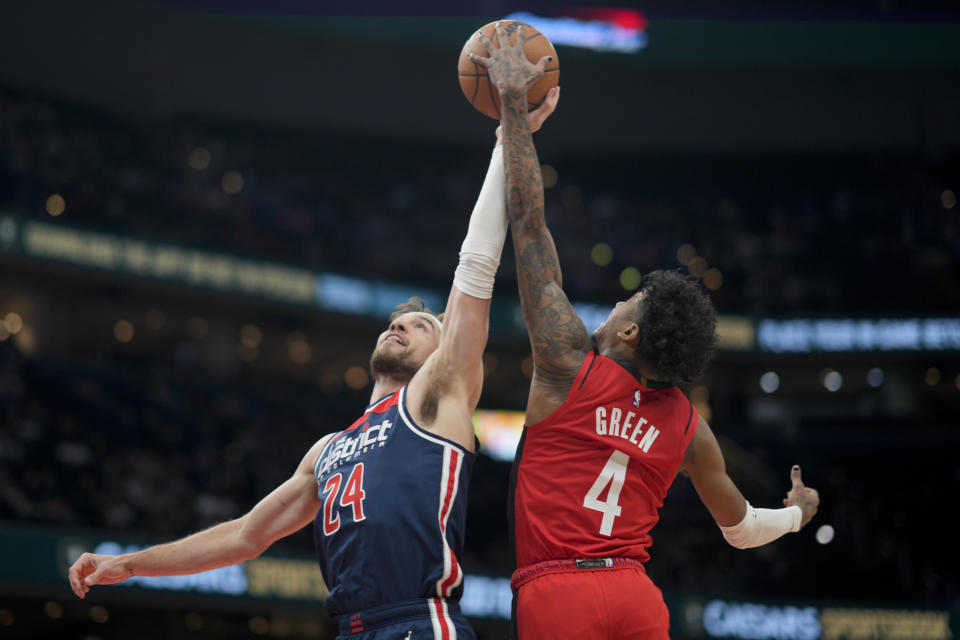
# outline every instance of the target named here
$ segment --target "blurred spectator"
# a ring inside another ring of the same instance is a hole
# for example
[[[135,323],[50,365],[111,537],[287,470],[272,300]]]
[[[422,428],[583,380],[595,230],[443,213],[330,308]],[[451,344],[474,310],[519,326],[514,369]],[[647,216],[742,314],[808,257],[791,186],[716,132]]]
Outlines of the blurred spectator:
[[[0,209],[49,219],[46,201],[53,193],[65,198],[64,220],[190,245],[200,245],[361,276],[412,281],[445,290],[455,253],[431,248],[455,246],[478,188],[486,151],[451,148],[425,148],[415,144],[209,126],[189,122],[143,127],[101,114],[0,90]],[[547,191],[548,218],[558,243],[572,298],[605,302],[622,298],[621,270],[681,266],[677,249],[689,244],[693,253],[682,259],[698,276],[714,267],[715,300],[723,311],[760,314],[951,312],[960,305],[960,209],[956,204],[958,159],[872,155],[815,157],[649,157],[545,159],[557,167],[558,183]],[[591,260],[591,249],[602,241],[613,249],[609,264],[600,267]],[[514,274],[508,254],[497,286],[510,288]]]

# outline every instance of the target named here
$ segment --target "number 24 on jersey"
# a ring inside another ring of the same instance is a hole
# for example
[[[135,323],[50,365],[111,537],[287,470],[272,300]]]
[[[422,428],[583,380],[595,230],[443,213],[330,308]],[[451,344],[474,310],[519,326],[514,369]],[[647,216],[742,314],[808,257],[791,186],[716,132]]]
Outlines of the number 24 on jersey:
[[[363,502],[366,496],[363,486],[363,478],[364,466],[362,462],[354,466],[347,480],[343,493],[340,497],[339,504],[341,508],[352,508],[354,522],[359,522],[365,520]],[[342,480],[342,473],[337,473],[328,479],[324,486],[323,517],[324,534],[328,536],[339,530],[341,523],[339,509],[334,513],[334,501],[339,493]]]

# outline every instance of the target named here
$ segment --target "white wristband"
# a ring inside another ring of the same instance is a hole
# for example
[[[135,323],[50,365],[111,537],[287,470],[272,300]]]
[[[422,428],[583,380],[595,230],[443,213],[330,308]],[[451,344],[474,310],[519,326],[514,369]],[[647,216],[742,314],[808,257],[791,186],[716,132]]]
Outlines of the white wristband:
[[[727,527],[720,526],[723,536],[731,546],[742,549],[750,548],[764,545],[780,537],[789,532],[799,531],[802,521],[802,510],[797,505],[779,509],[756,509],[747,502],[746,514],[739,524]]]
[[[470,219],[467,233],[460,250],[460,260],[454,276],[454,285],[463,292],[475,297],[486,299],[491,299],[495,275],[504,244],[508,228],[504,174],[503,147],[499,145],[494,149],[486,177]]]

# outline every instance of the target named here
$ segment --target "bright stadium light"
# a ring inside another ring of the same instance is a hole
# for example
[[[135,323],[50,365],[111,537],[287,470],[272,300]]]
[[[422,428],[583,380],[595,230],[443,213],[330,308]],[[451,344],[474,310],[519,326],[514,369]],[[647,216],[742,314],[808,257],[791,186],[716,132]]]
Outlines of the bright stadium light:
[[[838,391],[842,387],[843,381],[843,377],[838,371],[831,370],[823,374],[822,383],[826,390],[832,393]]]
[[[772,394],[779,388],[780,382],[780,377],[775,371],[767,371],[760,378],[760,386],[763,391],[768,394]]]
[[[575,10],[576,17],[571,16],[551,17],[540,16],[527,12],[517,12],[509,14],[505,19],[523,22],[536,28],[555,45],[566,45],[606,52],[635,53],[647,46],[646,19],[642,13],[632,9],[615,9],[586,8]]]
[[[835,533],[833,526],[827,524],[819,527],[815,535],[815,539],[822,545],[828,544],[834,539]]]

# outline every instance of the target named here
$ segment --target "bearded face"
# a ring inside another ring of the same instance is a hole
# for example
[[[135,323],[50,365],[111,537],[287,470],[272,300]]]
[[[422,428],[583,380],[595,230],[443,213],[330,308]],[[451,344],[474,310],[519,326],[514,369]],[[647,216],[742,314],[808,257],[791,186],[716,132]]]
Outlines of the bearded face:
[[[406,313],[393,320],[387,330],[381,334],[370,360],[371,375],[375,380],[389,378],[405,382],[410,380],[439,344],[439,325],[421,313]]]
[[[370,368],[371,376],[375,379],[380,378],[411,379],[418,370],[422,364],[410,351],[391,348],[388,343],[381,343],[374,351],[370,359]]]

